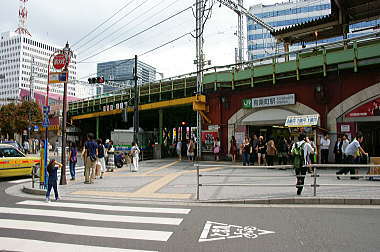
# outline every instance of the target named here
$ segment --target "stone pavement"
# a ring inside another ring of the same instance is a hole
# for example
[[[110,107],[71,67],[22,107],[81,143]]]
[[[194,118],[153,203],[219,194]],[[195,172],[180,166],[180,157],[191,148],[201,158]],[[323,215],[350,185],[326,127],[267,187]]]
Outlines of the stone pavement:
[[[203,162],[200,168],[201,174],[223,174],[227,176],[211,177],[200,177],[200,201],[213,202],[262,203],[319,203],[356,204],[380,204],[380,181],[369,181],[363,178],[355,181],[345,177],[338,181],[335,176],[324,176],[329,174],[334,175],[336,170],[332,169],[320,170],[320,176],[317,183],[321,185],[317,190],[317,197],[313,197],[313,189],[311,185],[314,179],[307,176],[302,196],[296,196],[294,169],[285,170],[236,166],[241,163],[221,162]],[[68,181],[67,185],[59,186],[60,195],[66,199],[74,198],[121,199],[155,201],[171,201],[192,202],[196,201],[197,179],[196,170],[192,162],[169,159],[151,160],[140,162],[140,170],[134,173],[126,166],[113,172],[107,172],[103,179],[96,179],[94,184],[83,184],[83,174],[78,174],[80,177],[75,181]],[[27,183],[25,187],[28,192],[38,193],[38,190],[30,190],[31,184]],[[242,184],[245,186],[228,186],[232,184]],[[363,168],[359,174],[367,173]],[[207,186],[207,184],[216,184],[219,186]],[[257,186],[247,186],[247,184],[254,184]],[[264,176],[262,177],[248,177],[250,176]]]

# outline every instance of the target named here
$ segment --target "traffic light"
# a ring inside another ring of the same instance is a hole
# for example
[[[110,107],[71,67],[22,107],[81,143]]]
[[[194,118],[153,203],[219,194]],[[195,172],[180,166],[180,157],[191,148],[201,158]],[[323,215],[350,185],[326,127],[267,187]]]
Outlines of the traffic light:
[[[101,77],[97,77],[89,78],[88,81],[89,84],[102,83],[106,82],[105,81],[103,76],[99,76]]]

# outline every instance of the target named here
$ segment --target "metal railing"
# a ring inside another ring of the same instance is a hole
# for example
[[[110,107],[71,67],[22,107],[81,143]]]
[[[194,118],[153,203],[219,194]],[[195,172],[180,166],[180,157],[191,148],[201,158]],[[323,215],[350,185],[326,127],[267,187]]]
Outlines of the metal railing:
[[[317,188],[322,186],[325,187],[376,187],[380,188],[380,184],[318,184],[317,179],[323,177],[345,177],[349,178],[353,177],[358,178],[369,178],[377,176],[380,176],[380,174],[362,174],[342,175],[334,173],[335,174],[324,174],[322,175],[317,172],[318,168],[363,168],[380,167],[380,164],[366,164],[368,165],[360,164],[312,164],[303,167],[312,169],[311,175],[260,175],[238,174],[215,173],[201,174],[200,167],[205,167],[212,168],[210,167],[227,168],[254,169],[294,169],[293,165],[262,166],[252,166],[230,165],[214,165],[195,163],[197,174],[197,184],[196,199],[199,200],[200,194],[200,187],[227,186],[254,187],[297,187],[298,184],[260,184],[262,183],[254,184],[250,183],[248,184],[236,183],[232,184],[214,183],[200,183],[200,177],[233,177],[256,178],[270,178],[287,177],[298,178],[310,176],[314,181],[310,184],[298,185],[298,187],[304,187],[309,186],[313,188],[313,196],[317,196]]]

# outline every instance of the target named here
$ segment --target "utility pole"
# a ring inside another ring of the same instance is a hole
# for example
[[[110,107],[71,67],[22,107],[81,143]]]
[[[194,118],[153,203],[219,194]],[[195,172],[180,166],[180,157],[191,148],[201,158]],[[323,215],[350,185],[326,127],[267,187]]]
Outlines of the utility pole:
[[[61,157],[61,161],[62,165],[61,172],[60,185],[65,185],[67,184],[66,177],[66,134],[67,112],[67,93],[68,77],[67,75],[67,79],[64,83],[63,105],[62,126],[62,138]],[[65,55],[66,61],[65,66],[63,70],[63,72],[68,72],[68,68],[70,60],[71,55],[71,51],[68,42],[67,42],[65,47],[63,50],[63,54]]]
[[[30,92],[29,97],[30,95],[30,100],[31,102],[34,98],[34,85],[33,80],[34,82],[34,57],[32,57],[31,62],[30,83]]]
[[[137,59],[137,55],[135,55],[134,77],[134,91],[135,95],[134,100],[134,121],[133,119],[134,125],[134,143],[135,141],[138,145],[138,141],[139,123],[139,110],[138,106],[139,102],[138,85],[138,71],[137,66],[138,64]]]
[[[238,49],[237,62],[235,63],[240,63],[244,62],[243,47],[244,47],[243,36],[243,14],[242,12],[238,12]],[[238,0],[238,4],[239,6],[243,6],[243,0]]]
[[[202,83],[203,79],[204,53],[203,55],[203,26],[204,4],[204,0],[196,0],[196,52],[197,74],[197,80],[196,85],[197,91],[197,95],[200,95],[202,93],[203,89]],[[201,156],[201,135],[202,119],[199,111],[197,111],[197,159],[200,160]]]

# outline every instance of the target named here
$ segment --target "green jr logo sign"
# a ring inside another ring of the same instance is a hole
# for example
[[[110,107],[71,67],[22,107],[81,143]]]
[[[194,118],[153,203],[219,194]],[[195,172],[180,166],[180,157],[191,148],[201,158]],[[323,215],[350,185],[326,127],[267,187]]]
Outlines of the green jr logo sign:
[[[252,99],[243,99],[242,104],[243,102],[242,106],[243,104],[243,108],[249,109],[252,108]]]

